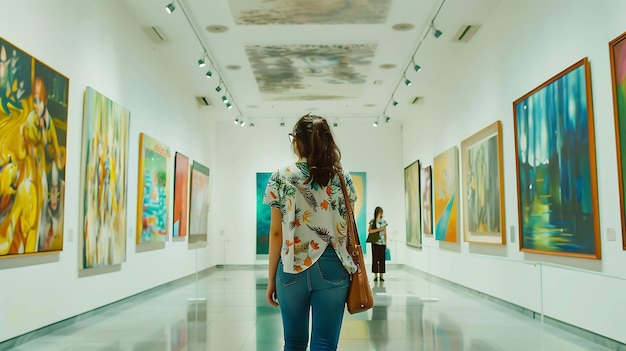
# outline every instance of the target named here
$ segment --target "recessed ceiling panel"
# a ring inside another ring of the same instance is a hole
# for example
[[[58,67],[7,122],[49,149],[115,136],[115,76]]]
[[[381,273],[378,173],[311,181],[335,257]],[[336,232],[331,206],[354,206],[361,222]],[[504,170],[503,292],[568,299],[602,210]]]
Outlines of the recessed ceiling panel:
[[[247,25],[282,24],[377,24],[386,22],[390,0],[318,0],[314,1],[308,0],[228,0],[235,23]]]
[[[354,45],[301,45],[279,46],[246,46],[246,51],[263,99],[268,100],[334,100],[361,96],[376,48],[376,44],[356,44]]]

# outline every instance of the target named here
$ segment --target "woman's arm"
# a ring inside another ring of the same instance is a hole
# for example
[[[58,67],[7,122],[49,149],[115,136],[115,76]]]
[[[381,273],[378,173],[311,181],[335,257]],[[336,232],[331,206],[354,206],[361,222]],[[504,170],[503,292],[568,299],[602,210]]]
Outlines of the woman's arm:
[[[277,298],[276,293],[276,274],[280,257],[280,253],[283,241],[282,236],[282,215],[280,209],[272,207],[271,212],[271,218],[269,238],[269,257],[268,280],[268,285],[266,293],[266,298],[269,303],[275,307],[279,304],[274,300]]]

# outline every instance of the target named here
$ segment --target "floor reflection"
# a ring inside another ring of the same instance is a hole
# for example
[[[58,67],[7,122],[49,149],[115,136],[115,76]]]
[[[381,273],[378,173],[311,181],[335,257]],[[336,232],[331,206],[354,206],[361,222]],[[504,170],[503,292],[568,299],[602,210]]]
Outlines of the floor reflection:
[[[199,300],[197,301],[188,301],[187,308],[187,351],[198,351],[207,350],[208,319],[207,316],[207,300]]]

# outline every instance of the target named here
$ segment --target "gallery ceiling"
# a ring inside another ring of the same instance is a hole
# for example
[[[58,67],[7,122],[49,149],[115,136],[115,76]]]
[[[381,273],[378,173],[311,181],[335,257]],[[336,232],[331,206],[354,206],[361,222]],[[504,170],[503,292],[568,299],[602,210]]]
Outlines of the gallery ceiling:
[[[146,35],[156,54],[171,62],[172,67],[189,83],[195,93],[189,100],[202,106],[202,97],[212,104],[202,108],[219,120],[244,120],[250,123],[279,122],[284,119],[292,119],[309,112],[335,120],[354,118],[370,121],[390,119],[396,121],[409,118],[437,81],[436,72],[428,67],[472,44],[472,32],[477,29],[476,36],[481,33],[481,26],[501,0],[169,0],[120,0]],[[222,100],[224,95],[233,106],[228,110]],[[170,2],[175,9],[169,14],[164,10]],[[208,64],[200,69],[198,60],[204,61]],[[464,33],[469,42],[458,41]]]

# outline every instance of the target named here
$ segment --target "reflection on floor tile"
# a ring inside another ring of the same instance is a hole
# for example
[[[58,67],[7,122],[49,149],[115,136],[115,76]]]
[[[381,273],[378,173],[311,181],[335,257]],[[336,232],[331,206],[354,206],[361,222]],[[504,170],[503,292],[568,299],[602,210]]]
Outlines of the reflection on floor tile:
[[[235,351],[263,351],[282,350],[282,326],[279,310],[268,305],[265,300],[266,272],[262,269],[239,270],[229,269],[202,278],[198,283],[198,297],[195,284],[164,289],[141,300],[134,299],[114,306],[65,328],[59,329],[39,338],[18,346],[15,351],[45,350],[50,351],[202,351],[206,350]],[[387,274],[385,282],[372,283],[376,307],[365,313],[351,315],[346,312],[338,350],[346,351],[355,350],[468,351],[526,351],[530,350],[569,351],[609,350],[589,341],[549,325],[543,325],[538,321],[484,299],[472,296],[451,286],[430,283],[410,270],[397,268],[392,274]],[[426,302],[422,300],[424,296],[438,297],[439,302]]]

